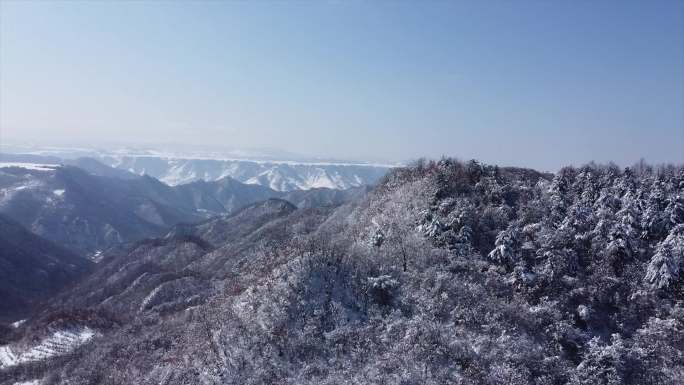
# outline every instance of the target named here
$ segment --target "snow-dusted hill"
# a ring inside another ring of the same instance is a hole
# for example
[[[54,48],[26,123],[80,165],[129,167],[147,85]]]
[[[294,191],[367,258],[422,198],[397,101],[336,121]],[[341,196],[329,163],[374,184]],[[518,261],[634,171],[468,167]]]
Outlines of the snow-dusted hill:
[[[306,190],[316,188],[345,189],[374,184],[388,171],[389,167],[384,165],[328,163],[301,163],[291,162],[215,159],[190,159],[149,156],[106,156],[99,160],[113,167],[141,175],[144,174],[152,176],[170,185],[184,184],[200,180],[211,181],[219,180],[228,176],[244,183],[262,185],[278,191]]]

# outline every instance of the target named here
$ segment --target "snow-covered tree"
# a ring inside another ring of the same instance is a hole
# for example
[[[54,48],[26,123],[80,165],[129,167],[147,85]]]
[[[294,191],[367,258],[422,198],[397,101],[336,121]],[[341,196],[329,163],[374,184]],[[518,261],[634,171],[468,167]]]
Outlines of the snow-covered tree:
[[[670,200],[665,210],[666,215],[669,217],[672,226],[675,226],[679,224],[684,224],[684,196],[677,195]]]
[[[495,243],[495,248],[488,254],[488,258],[500,264],[514,264],[520,257],[521,240],[520,234],[520,230],[517,226],[513,225],[508,228],[497,235]]]
[[[552,206],[551,219],[553,223],[559,224],[564,218],[568,208],[571,204],[573,199],[571,195],[571,190],[574,179],[575,178],[576,170],[570,167],[565,167],[558,172],[554,177],[549,188],[550,199]]]
[[[649,286],[656,289],[668,288],[672,283],[676,282],[680,277],[681,264],[684,259],[684,224],[673,228],[667,238],[659,244],[655,252],[648,265],[646,274],[644,279]]]
[[[582,361],[577,367],[571,383],[574,385],[621,385],[625,383],[624,372],[624,357],[626,353],[626,349],[623,340],[619,334],[613,334],[610,344],[603,345],[597,336],[588,342],[587,350]]]
[[[642,220],[642,227],[644,230],[644,238],[651,239],[662,239],[665,235],[671,219],[666,215],[665,210],[667,206],[667,195],[665,187],[661,177],[654,180],[650,187]]]

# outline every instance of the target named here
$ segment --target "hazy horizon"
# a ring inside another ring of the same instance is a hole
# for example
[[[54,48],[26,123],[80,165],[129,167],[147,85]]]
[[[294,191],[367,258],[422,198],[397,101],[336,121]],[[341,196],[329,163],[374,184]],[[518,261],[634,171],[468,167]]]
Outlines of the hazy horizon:
[[[349,2],[307,3],[167,3],[11,2],[0,2],[0,146],[11,142],[98,146],[104,143],[136,143],[153,147],[171,144],[249,149],[272,149],[319,158],[404,161],[421,157],[437,158],[443,155],[553,171],[563,166],[612,161],[627,166],[643,158],[652,163],[684,162],[684,3],[674,1],[642,2],[560,3],[381,3]]]
[[[620,167],[632,167],[643,161],[650,166],[669,165],[684,165],[684,161],[655,161],[641,157],[618,162],[612,160],[600,161],[592,159],[576,162],[570,162],[554,167],[547,167],[516,163],[499,163],[480,157],[465,157],[458,154],[446,154],[405,158],[324,156],[292,152],[278,148],[246,147],[241,148],[217,145],[191,145],[179,143],[160,143],[108,142],[98,143],[94,142],[72,143],[73,144],[18,141],[12,141],[6,144],[0,144],[0,153],[17,154],[42,153],[43,155],[60,157],[64,159],[74,159],[80,150],[84,152],[80,156],[91,157],[86,153],[100,152],[98,156],[117,154],[117,156],[137,156],[185,159],[243,160],[269,163],[270,162],[316,163],[363,164],[385,167],[407,166],[420,159],[429,160],[437,160],[447,157],[464,162],[475,160],[484,164],[505,167],[520,167],[534,169],[538,171],[555,173],[565,167],[580,167],[590,164],[606,165],[615,164]]]

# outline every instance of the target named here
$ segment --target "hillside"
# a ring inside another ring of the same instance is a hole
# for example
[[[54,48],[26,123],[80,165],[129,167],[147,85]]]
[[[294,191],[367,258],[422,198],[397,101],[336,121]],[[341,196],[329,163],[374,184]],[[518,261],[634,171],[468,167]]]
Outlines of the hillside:
[[[25,164],[18,164],[14,167],[0,167],[0,212],[15,220],[36,234],[84,255],[93,255],[117,244],[160,234],[169,226],[182,221],[199,220],[202,216],[177,201],[171,188],[151,178],[139,178],[128,180],[97,176],[72,166],[51,166],[40,169],[28,169]]]
[[[671,384],[680,382],[684,369],[684,314],[681,270],[684,254],[684,167],[642,165],[623,170],[611,165],[565,168],[554,176],[525,169],[498,167],[444,159],[395,170],[361,199],[336,208],[300,209],[279,200],[251,206],[230,217],[179,227],[160,240],[147,241],[102,263],[89,282],[62,295],[42,317],[66,309],[88,308],[102,315],[117,314],[115,322],[98,328],[84,321],[79,327],[93,327],[100,335],[71,354],[49,360],[29,377],[17,369],[3,372],[7,378],[27,380],[38,377],[46,383],[98,384],[104,377],[112,384],[147,383],[184,384],[358,383],[411,384]],[[24,327],[30,331],[42,322],[38,316]]]
[[[31,309],[34,304],[54,294],[92,269],[92,263],[54,244],[31,233],[15,222],[0,214],[0,299],[0,321],[15,320],[18,315],[26,315]]]

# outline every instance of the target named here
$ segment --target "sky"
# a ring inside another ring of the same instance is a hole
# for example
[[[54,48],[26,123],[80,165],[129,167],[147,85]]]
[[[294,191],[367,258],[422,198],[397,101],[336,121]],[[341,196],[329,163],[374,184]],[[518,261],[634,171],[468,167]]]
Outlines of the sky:
[[[684,1],[547,1],[399,2],[371,1],[287,2],[60,1],[41,2],[0,0],[0,141],[77,145],[123,143],[210,145],[234,148],[273,148],[313,156],[376,160],[406,160],[420,157],[437,158],[443,155],[505,165],[525,166],[551,171],[566,165],[613,161],[626,166],[644,157],[649,162],[684,162]]]

